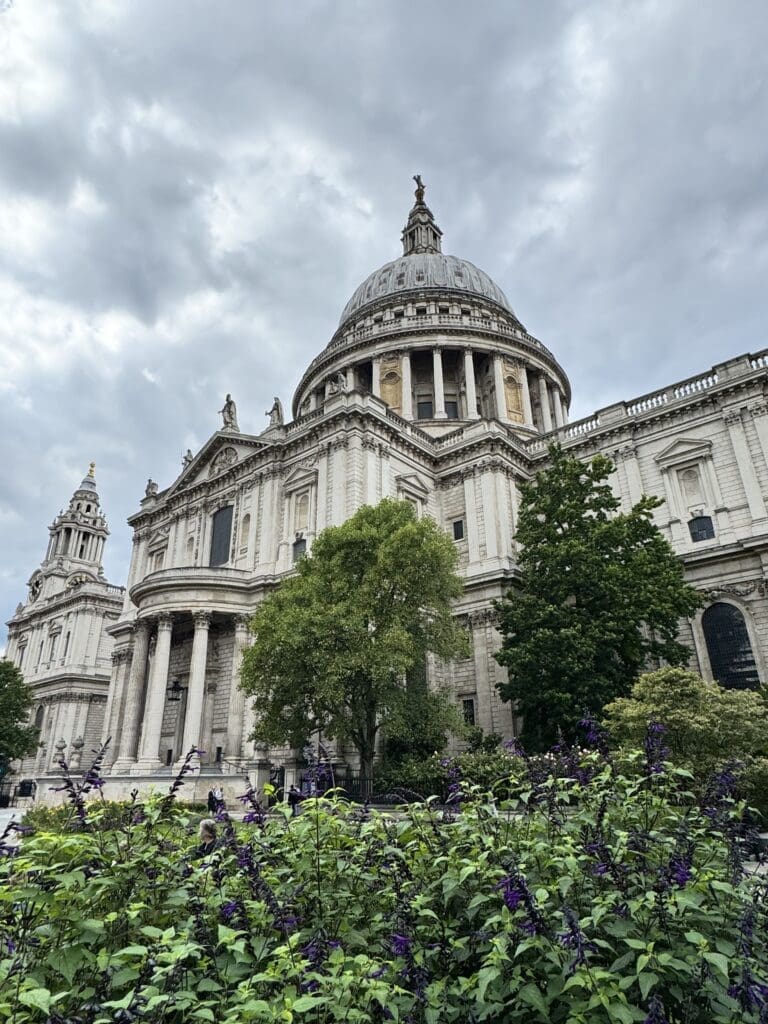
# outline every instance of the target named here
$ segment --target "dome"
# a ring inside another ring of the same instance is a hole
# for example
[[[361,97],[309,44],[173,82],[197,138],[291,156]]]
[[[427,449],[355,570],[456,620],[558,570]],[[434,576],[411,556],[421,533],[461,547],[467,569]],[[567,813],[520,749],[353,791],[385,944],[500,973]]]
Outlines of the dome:
[[[472,296],[485,298],[515,315],[505,295],[487,274],[466,260],[439,252],[414,252],[400,257],[386,264],[374,272],[356,289],[341,315],[340,324],[356,314],[360,309],[377,300],[400,293],[430,290],[446,290],[462,292]]]

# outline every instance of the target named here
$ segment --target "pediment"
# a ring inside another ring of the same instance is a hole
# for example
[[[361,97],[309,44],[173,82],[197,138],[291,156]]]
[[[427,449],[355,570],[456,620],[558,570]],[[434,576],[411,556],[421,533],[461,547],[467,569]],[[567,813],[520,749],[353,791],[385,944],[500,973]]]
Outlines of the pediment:
[[[402,493],[417,496],[425,500],[430,493],[430,489],[418,475],[414,474],[404,474],[396,477],[397,490]]]
[[[655,461],[663,468],[667,468],[688,462],[711,458],[713,444],[711,440],[699,439],[678,438],[660,452],[654,456]]]
[[[168,543],[170,532],[170,527],[162,527],[152,532],[148,542],[148,548],[150,551],[166,547]]]
[[[186,462],[180,475],[163,496],[165,498],[179,491],[214,479],[224,474],[237,464],[255,453],[273,447],[270,443],[248,437],[247,441],[239,439],[235,440],[230,436],[220,433],[213,436],[198,453]]]
[[[284,481],[283,487],[285,492],[291,492],[302,488],[311,486],[316,483],[318,475],[318,471],[315,464],[307,462],[293,468],[287,475]]]

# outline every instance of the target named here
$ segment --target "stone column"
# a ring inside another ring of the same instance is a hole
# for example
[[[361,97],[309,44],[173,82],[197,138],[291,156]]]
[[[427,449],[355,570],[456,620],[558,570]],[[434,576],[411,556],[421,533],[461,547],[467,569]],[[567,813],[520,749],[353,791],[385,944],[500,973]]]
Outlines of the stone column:
[[[469,347],[464,350],[464,371],[466,394],[466,415],[468,419],[475,420],[479,418],[479,414],[477,410],[477,400],[473,353]]]
[[[129,648],[121,648],[113,652],[112,657],[113,667],[104,719],[104,724],[101,740],[102,744],[109,740],[109,746],[106,751],[103,763],[105,767],[112,765],[118,756],[117,750],[119,739],[120,714],[124,700],[124,693],[130,669],[129,665],[130,653]]]
[[[559,389],[555,389],[553,392],[553,404],[556,428],[561,428],[564,424],[562,409],[561,398]]]
[[[534,422],[530,392],[530,388],[527,368],[523,365],[520,371],[520,379],[521,383],[524,421],[525,424],[534,427]]]
[[[234,621],[235,626],[232,668],[230,684],[227,733],[225,755],[228,759],[243,757],[242,738],[244,722],[245,695],[239,685],[243,651],[247,643],[248,637],[248,617],[244,615],[236,615]]]
[[[203,611],[195,613],[194,618],[195,625],[191,657],[187,704],[180,759],[184,758],[192,747],[199,747],[205,691],[205,681],[208,647],[208,639],[211,614]]]
[[[149,642],[149,622],[145,619],[139,619],[134,626],[134,640],[131,666],[124,698],[124,709],[118,756],[112,771],[118,774],[127,770],[135,761],[140,716],[143,704],[142,700]]]
[[[749,448],[744,425],[739,410],[734,410],[724,414],[724,419],[735,455],[735,464],[742,482],[754,528],[754,521],[764,520],[768,514]]]
[[[402,352],[401,359],[401,387],[402,393],[401,412],[403,417],[409,420],[413,420],[412,384],[411,379],[411,371],[410,352]]]
[[[497,418],[502,421],[506,421],[508,419],[504,386],[503,373],[503,360],[501,354],[494,354],[493,359],[494,386]]]
[[[436,419],[446,419],[442,357],[441,349],[435,348],[433,351],[433,380],[434,402],[434,415]]]
[[[151,668],[142,726],[138,760],[136,767],[136,771],[152,771],[161,765],[159,749],[166,698],[173,622],[172,615],[162,612],[158,617],[157,640]]]
[[[552,420],[549,403],[549,393],[547,383],[544,375],[539,375],[538,382],[543,425],[544,429],[543,432],[548,433],[553,429]]]
[[[355,370],[353,366],[351,366],[346,369],[346,383],[347,391],[350,392],[355,389]]]
[[[372,394],[379,399],[381,395],[380,376],[381,362],[381,357],[374,357],[372,361],[372,381],[371,388]]]
[[[309,395],[309,411],[311,412],[316,410],[318,405],[317,394],[313,388]]]
[[[565,426],[568,422],[568,410],[564,394],[560,396],[561,408],[562,419]]]

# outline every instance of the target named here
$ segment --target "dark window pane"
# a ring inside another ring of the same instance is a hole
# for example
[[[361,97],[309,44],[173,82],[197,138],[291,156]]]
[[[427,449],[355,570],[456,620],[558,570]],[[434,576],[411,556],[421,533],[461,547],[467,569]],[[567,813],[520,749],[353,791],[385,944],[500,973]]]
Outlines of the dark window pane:
[[[431,400],[421,400],[417,402],[417,419],[433,419],[433,404]]]
[[[458,402],[454,400],[445,400],[445,406],[446,414],[448,419],[459,419],[458,406]]]
[[[455,541],[463,540],[464,536],[464,524],[463,520],[458,520],[453,522],[453,537]]]
[[[213,515],[212,535],[209,566],[217,566],[225,564],[229,560],[233,510],[233,506],[229,505],[219,510]]]
[[[473,698],[462,699],[462,706],[463,718],[466,725],[471,726],[475,726],[475,703]]]
[[[715,534],[712,519],[708,516],[697,516],[690,520],[688,524],[692,541],[696,542],[714,538]]]
[[[724,603],[717,603],[705,610],[702,619],[702,625],[713,675],[717,682],[726,688],[741,689],[755,689],[759,684],[759,677],[743,615],[735,606]]]
[[[306,553],[306,539],[300,538],[293,543],[293,559],[294,563]]]

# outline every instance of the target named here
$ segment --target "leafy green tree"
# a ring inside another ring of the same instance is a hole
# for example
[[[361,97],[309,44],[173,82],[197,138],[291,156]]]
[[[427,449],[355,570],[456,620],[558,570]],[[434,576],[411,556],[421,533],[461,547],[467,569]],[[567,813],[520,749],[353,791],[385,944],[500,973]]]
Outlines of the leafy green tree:
[[[392,739],[416,697],[403,682],[431,651],[443,659],[467,654],[468,638],[452,614],[450,602],[462,593],[462,582],[455,571],[455,546],[430,518],[418,518],[412,504],[386,499],[375,507],[365,506],[341,526],[328,528],[317,537],[310,555],[300,560],[296,573],[262,603],[251,622],[255,643],[244,652],[241,684],[258,709],[257,739],[300,746],[314,731],[352,744],[359,754],[363,775],[370,777],[380,729]],[[434,715],[446,720],[444,702],[421,699],[422,710],[432,722],[421,721],[422,728],[434,729]]]
[[[641,675],[632,687],[630,696],[617,699],[604,707],[605,722],[614,740],[621,745],[631,747],[641,745],[649,721],[660,721],[667,729],[663,739],[672,761],[691,770],[701,779],[730,758],[746,760],[754,755],[768,754],[768,704],[763,694],[754,691],[726,689],[713,682],[706,681],[694,672],[678,668],[667,668]]]
[[[33,752],[38,743],[38,730],[28,723],[32,702],[32,695],[19,670],[10,660],[2,659],[0,663],[0,778],[8,772],[10,762]]]
[[[620,504],[607,481],[613,467],[609,459],[599,455],[586,465],[555,446],[550,447],[550,465],[523,488],[517,539],[521,546],[519,583],[497,605],[503,642],[496,659],[508,669],[509,682],[499,686],[502,697],[515,703],[524,720],[522,740],[530,750],[543,749],[555,740],[558,728],[570,736],[583,712],[598,713],[605,703],[628,693],[632,683],[650,662],[663,661],[673,666],[687,663],[690,651],[677,640],[679,618],[691,615],[701,602],[697,592],[684,582],[683,567],[653,522],[653,511],[663,503],[657,497],[645,496],[627,513],[619,513]]]

